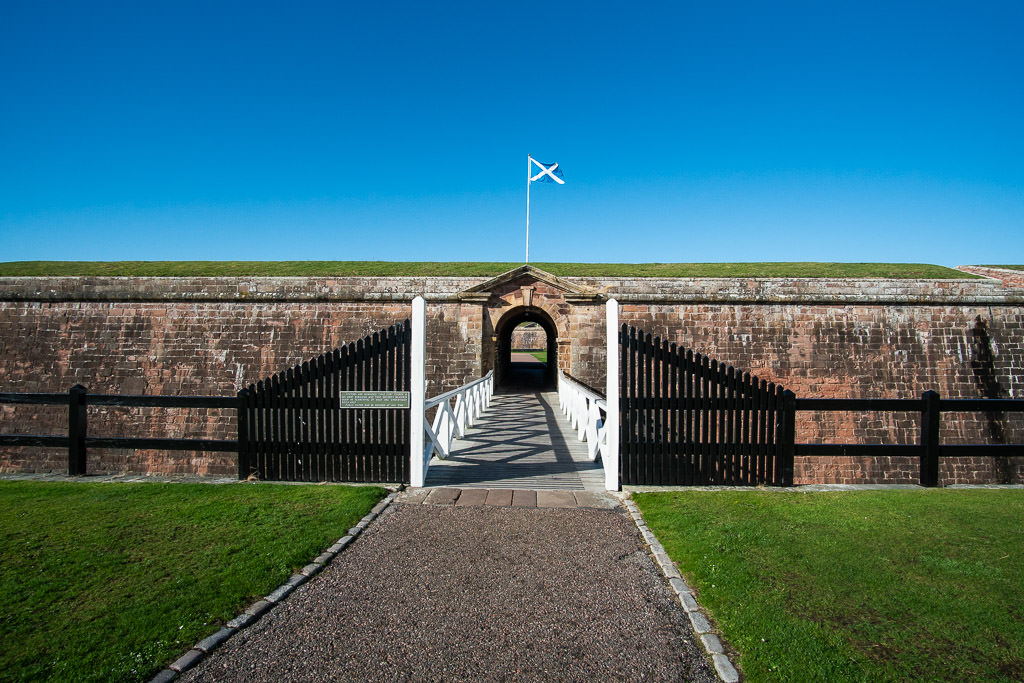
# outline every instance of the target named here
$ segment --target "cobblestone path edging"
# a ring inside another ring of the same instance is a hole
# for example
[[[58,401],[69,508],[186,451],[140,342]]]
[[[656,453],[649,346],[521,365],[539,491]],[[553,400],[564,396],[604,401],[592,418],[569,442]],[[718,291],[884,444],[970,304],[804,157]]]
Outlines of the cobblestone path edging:
[[[687,615],[693,630],[701,644],[712,659],[716,673],[724,683],[735,683],[740,680],[739,673],[726,653],[720,639],[712,630],[710,621],[697,602],[690,588],[656,536],[647,526],[639,509],[631,498],[629,492],[624,492],[622,496],[623,504],[649,547],[656,563],[661,569]]]
[[[379,514],[391,504],[398,495],[398,492],[391,492],[371,509],[356,525],[349,529],[347,533],[311,562],[294,574],[284,583],[263,598],[256,601],[218,631],[195,644],[192,648],[151,679],[151,683],[163,683],[174,680],[180,673],[193,667],[209,653],[221,645],[239,631],[253,624],[296,588],[317,574],[366,529]]]

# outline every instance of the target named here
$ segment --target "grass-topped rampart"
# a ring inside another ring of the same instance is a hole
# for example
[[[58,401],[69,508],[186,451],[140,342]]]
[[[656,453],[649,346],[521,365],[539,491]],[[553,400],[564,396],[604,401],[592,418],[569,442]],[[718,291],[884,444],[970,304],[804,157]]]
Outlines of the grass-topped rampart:
[[[0,263],[0,276],[124,276],[128,277],[263,276],[379,277],[384,276],[418,276],[492,277],[523,265],[515,262],[399,262],[377,261],[19,261]],[[610,263],[565,263],[539,262],[531,265],[559,276],[598,277],[744,278],[759,277],[945,279],[971,279],[977,276],[942,266],[925,264],[805,262],[687,263],[658,263],[636,264]]]

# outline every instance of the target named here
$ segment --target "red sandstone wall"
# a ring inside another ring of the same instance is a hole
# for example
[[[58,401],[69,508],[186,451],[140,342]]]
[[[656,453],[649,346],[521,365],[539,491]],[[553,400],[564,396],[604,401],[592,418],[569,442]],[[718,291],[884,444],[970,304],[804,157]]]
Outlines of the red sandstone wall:
[[[520,325],[513,331],[512,338],[512,349],[537,350],[545,350],[547,347],[547,335],[544,329],[538,326],[534,327],[528,327]]]
[[[605,393],[607,364],[606,357],[606,307],[604,302],[575,305],[569,315],[569,337],[572,341],[571,348],[571,375],[601,393]]]
[[[935,390],[944,398],[1024,398],[1024,314],[1019,307],[720,304],[698,305],[625,304],[621,312],[622,321],[782,385],[801,397],[918,398],[925,390]],[[807,443],[917,443],[919,425],[917,415],[888,413],[800,413],[797,422],[797,441]],[[918,483],[917,460],[912,458],[796,458],[796,483]],[[980,416],[943,414],[942,443],[1024,443],[1024,422],[1019,415]],[[1024,482],[1024,459],[960,458],[941,461],[942,483]]]
[[[454,388],[492,368],[494,325],[507,309],[524,304],[521,286],[508,284],[489,303],[460,301],[457,292],[483,280],[434,278],[344,281],[188,279],[168,285],[155,278],[124,284],[111,277],[105,280],[6,278],[0,284],[0,391],[65,391],[76,382],[101,393],[233,394],[239,387],[409,316],[411,295],[422,291],[428,296],[427,360],[428,396]],[[802,397],[917,397],[933,388],[944,397],[1024,397],[1024,308],[996,282],[975,280],[926,282],[665,281],[574,279],[622,300],[622,320],[789,387]],[[593,387],[603,388],[605,378],[604,303],[567,303],[556,288],[539,282],[532,293],[558,326],[561,367]],[[231,438],[235,428],[231,412],[151,409],[90,410],[92,434]],[[884,414],[801,414],[797,438],[804,442],[912,443],[917,439],[917,416]],[[918,482],[915,459],[797,458],[797,482]],[[93,451],[89,471],[235,473],[231,454],[152,453]],[[942,436],[946,443],[997,440],[1024,443],[1024,416],[1019,414],[945,421]],[[942,461],[942,483],[1024,481],[1024,459],[962,459]],[[1,406],[2,431],[10,433],[60,433],[66,430],[64,409]],[[0,449],[0,469],[65,470],[66,454],[42,449]]]

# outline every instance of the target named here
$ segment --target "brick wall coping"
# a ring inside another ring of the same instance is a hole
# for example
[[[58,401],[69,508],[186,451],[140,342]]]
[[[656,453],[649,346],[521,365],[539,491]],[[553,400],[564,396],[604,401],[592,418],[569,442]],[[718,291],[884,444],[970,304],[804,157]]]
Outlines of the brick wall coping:
[[[224,302],[253,303],[295,302],[408,302],[418,294],[430,301],[459,301],[459,292],[489,280],[483,277],[173,277],[0,277],[0,301],[76,302]],[[999,280],[938,280],[778,278],[592,278],[580,277],[563,279],[599,291],[624,303],[778,303],[946,305],[1024,304],[1024,290],[1005,287]]]
[[[1016,288],[1024,288],[1024,271],[1011,269],[979,266],[957,266],[957,270],[1001,281],[1005,287]]]

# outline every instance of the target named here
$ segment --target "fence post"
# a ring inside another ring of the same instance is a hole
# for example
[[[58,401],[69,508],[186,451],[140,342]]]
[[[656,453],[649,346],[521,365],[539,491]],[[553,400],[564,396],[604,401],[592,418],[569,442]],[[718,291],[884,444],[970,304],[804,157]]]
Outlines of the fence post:
[[[87,390],[84,386],[76,384],[69,391],[68,434],[68,475],[86,475],[87,463],[86,437],[87,433]]]
[[[941,415],[940,408],[940,395],[934,391],[927,391],[922,394],[924,405],[921,416],[921,422],[920,485],[927,487],[938,487],[939,471],[939,452],[940,448],[939,431]]]
[[[782,394],[782,410],[779,419],[779,431],[777,449],[777,456],[780,462],[781,480],[778,484],[784,486],[792,486],[794,477],[796,396],[792,391],[787,389]]]
[[[425,358],[425,300],[418,295],[412,302],[412,337],[410,383],[411,394],[410,401],[410,432],[409,436],[410,450],[410,485],[414,487],[423,487],[425,478],[424,448]]]
[[[237,419],[238,461],[238,479],[243,480],[247,478],[249,471],[248,422],[248,405],[249,390],[243,388],[237,392]]]
[[[605,421],[606,449],[602,456],[605,478],[605,486],[607,490],[616,491],[620,490],[619,467],[619,454],[620,440],[619,425],[620,421],[619,408],[619,329],[618,301],[613,298],[606,301],[606,404],[607,408]]]

